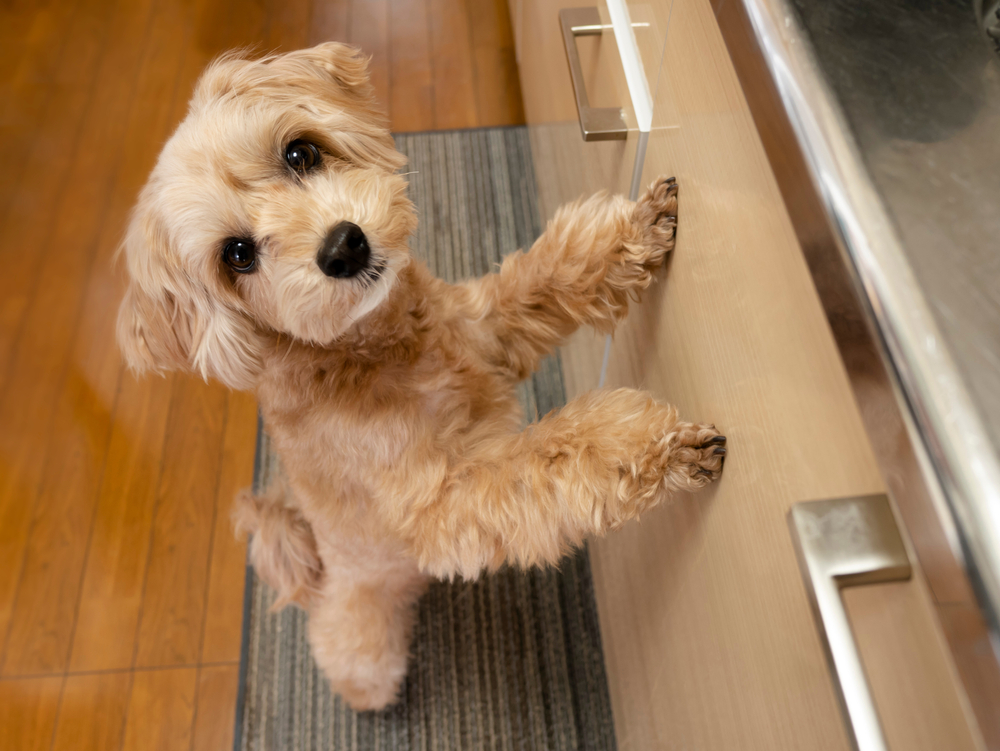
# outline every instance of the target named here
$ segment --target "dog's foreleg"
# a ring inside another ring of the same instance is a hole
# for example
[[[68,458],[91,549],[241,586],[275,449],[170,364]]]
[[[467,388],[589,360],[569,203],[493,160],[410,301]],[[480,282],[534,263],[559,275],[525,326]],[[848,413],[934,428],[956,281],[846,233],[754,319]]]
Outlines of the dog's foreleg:
[[[448,475],[439,494],[408,507],[401,528],[424,571],[439,577],[461,576],[469,578],[507,562],[524,566],[554,562],[587,536],[604,534],[669,497],[674,491],[700,489],[720,475],[725,454],[725,438],[712,426],[680,422],[674,408],[657,402],[646,393],[629,389],[589,392],[520,433],[481,440]]]
[[[491,334],[495,349],[494,357],[523,378],[535,369],[540,360],[583,323],[607,333],[626,314],[629,300],[650,284],[654,272],[673,248],[677,216],[677,183],[661,177],[636,204],[622,197],[603,194],[561,208],[528,253],[514,253],[505,259],[499,271],[469,284],[476,317]]]

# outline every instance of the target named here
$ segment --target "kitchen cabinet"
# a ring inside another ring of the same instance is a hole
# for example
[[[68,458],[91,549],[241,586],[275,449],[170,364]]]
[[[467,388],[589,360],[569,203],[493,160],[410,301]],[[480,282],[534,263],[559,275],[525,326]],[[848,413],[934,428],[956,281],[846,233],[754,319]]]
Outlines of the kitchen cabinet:
[[[543,2],[514,2],[511,6],[526,117],[529,123],[533,151],[545,156],[535,163],[539,203],[543,216],[550,216],[568,197],[604,190],[628,193],[635,166],[636,154],[640,136],[617,46],[606,10],[594,9],[602,27],[599,32],[576,37],[575,44],[580,60],[580,70],[590,104],[595,107],[622,108],[621,122],[626,137],[619,140],[585,142],[582,137],[560,24],[560,11],[578,7],[581,0],[547,0]]]
[[[676,175],[680,185],[678,239],[667,267],[614,335],[605,385],[642,387],[679,406],[683,417],[716,423],[730,439],[724,478],[697,496],[683,497],[589,546],[619,749],[776,750],[847,750],[852,744],[790,532],[787,513],[798,502],[879,494],[887,492],[830,329],[708,0],[630,4],[628,8],[666,41],[657,60],[642,52],[654,107],[645,156],[640,165],[643,186],[662,174]],[[923,574],[912,553],[909,580],[844,589],[843,598],[889,749],[966,749],[984,748],[941,632]],[[628,192],[639,137],[614,34],[610,29],[580,46],[581,62],[592,101],[620,102],[629,131],[625,140],[588,144],[581,136],[559,23],[559,10],[572,4],[550,0],[516,0],[512,6],[521,77],[542,209],[547,216],[560,204],[597,189]],[[580,332],[561,350],[568,397],[598,386],[605,342],[592,332]]]

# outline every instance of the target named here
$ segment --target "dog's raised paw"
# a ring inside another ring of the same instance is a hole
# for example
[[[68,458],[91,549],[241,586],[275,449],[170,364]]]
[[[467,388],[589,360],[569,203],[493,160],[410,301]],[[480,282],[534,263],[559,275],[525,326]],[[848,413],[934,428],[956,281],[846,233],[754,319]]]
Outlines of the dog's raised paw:
[[[670,461],[674,481],[684,489],[693,491],[702,488],[720,477],[728,450],[726,446],[727,440],[713,425],[699,424],[680,424],[671,440]]]
[[[648,266],[659,266],[674,247],[678,216],[678,185],[675,177],[660,177],[654,181],[636,204],[632,218],[633,222],[643,234],[649,253]]]

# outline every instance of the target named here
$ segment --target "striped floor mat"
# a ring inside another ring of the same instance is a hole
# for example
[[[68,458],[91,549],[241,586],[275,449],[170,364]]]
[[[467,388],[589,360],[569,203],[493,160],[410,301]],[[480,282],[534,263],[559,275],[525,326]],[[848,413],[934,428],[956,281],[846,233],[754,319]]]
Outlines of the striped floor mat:
[[[235,746],[236,751],[346,750],[426,751],[497,749],[607,750],[616,748],[587,553],[583,551],[564,560],[558,570],[504,571],[472,583],[436,583],[420,602],[410,670],[400,702],[385,712],[354,713],[332,694],[312,660],[306,640],[306,615],[295,608],[269,614],[273,594],[248,568],[241,675]],[[397,145],[409,158],[411,194],[421,218],[413,249],[436,274],[450,281],[489,272],[505,253],[529,244],[540,232],[527,130],[519,127],[398,135]],[[541,415],[565,402],[559,359],[551,358],[519,389],[527,416]],[[255,485],[262,489],[280,469],[264,429],[259,432]]]

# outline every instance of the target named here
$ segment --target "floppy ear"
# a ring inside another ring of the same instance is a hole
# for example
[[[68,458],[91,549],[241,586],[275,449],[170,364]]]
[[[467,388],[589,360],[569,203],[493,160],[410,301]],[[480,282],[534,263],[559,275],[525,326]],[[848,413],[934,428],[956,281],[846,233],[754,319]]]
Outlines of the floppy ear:
[[[252,388],[261,369],[261,340],[251,321],[220,296],[221,290],[213,290],[195,276],[185,272],[168,261],[164,248],[149,244],[151,233],[141,231],[141,220],[134,219],[127,234],[124,246],[131,280],[119,310],[117,329],[118,344],[130,368],[139,373],[150,371],[186,370],[200,373],[205,379],[214,378],[233,389],[242,390]]]
[[[190,106],[190,110],[197,110],[212,101],[232,93],[246,93],[263,82],[277,83],[294,80],[298,76],[321,80],[334,85],[338,93],[361,104],[371,104],[374,100],[374,91],[370,81],[368,67],[369,58],[358,48],[338,42],[326,42],[314,47],[255,59],[249,58],[246,50],[235,50],[222,54],[207,67],[197,82]]]
[[[285,62],[305,61],[318,68],[346,93],[362,100],[370,100],[373,96],[373,89],[370,83],[368,66],[369,58],[359,49],[350,45],[336,42],[326,42],[313,47],[288,53],[282,57]]]
[[[272,84],[277,83],[283,90],[294,91],[297,98],[304,92],[312,99],[313,112],[317,123],[324,123],[327,130],[337,133],[337,149],[358,163],[378,167],[390,172],[396,171],[406,163],[406,158],[397,150],[383,110],[376,101],[368,70],[369,58],[354,46],[333,42],[327,42],[311,48],[291,52],[267,59],[262,67],[268,69]],[[321,101],[334,106],[314,106]],[[300,101],[290,102],[299,107]]]

